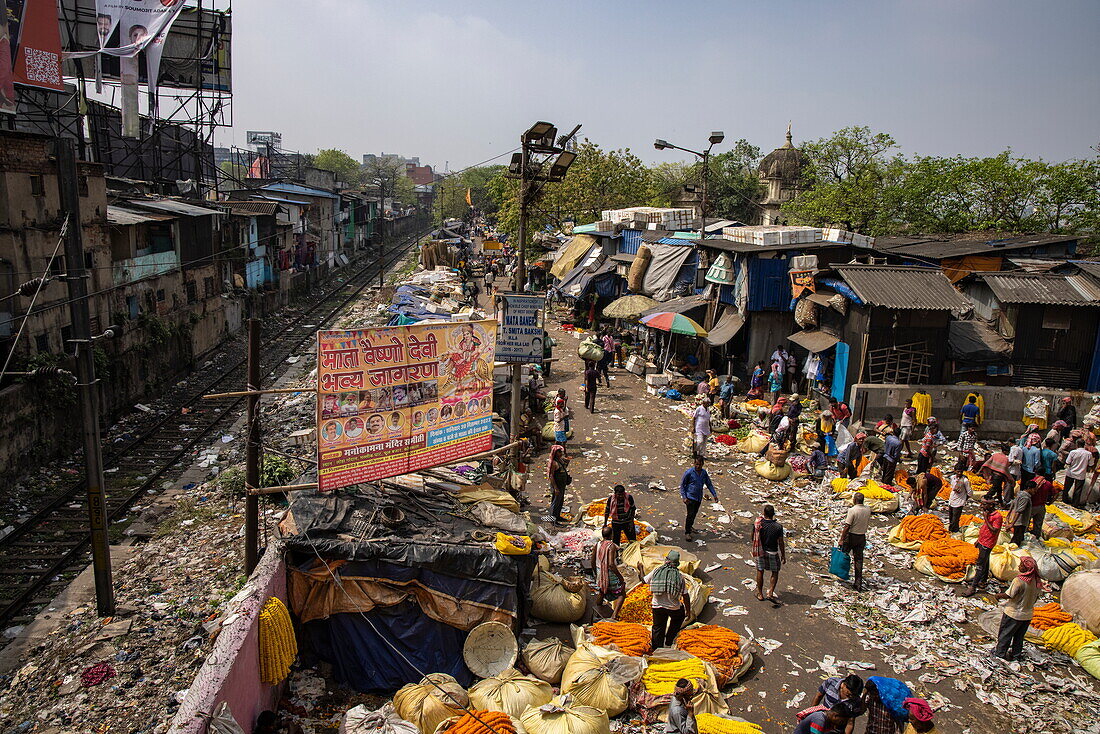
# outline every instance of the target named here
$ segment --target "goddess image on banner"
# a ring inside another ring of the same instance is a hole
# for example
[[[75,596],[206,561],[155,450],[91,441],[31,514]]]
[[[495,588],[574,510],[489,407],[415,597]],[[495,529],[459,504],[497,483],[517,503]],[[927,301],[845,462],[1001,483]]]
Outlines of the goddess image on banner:
[[[492,448],[492,375],[496,322],[491,320],[453,324],[432,324],[318,332],[318,392],[317,401],[318,483],[321,491],[378,480],[461,459]]]

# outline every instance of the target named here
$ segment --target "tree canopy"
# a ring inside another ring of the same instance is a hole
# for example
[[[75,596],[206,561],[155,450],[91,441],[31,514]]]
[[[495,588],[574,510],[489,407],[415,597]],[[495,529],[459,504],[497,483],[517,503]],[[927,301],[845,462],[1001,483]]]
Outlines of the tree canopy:
[[[361,170],[362,166],[346,152],[336,149],[322,149],[311,158],[313,167],[324,170],[335,172],[339,180],[350,186],[358,185],[362,179]]]

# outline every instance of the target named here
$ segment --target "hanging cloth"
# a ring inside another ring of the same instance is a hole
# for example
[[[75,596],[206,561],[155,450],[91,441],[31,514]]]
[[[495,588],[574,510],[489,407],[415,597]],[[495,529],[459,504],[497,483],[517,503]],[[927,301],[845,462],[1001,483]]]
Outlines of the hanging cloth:
[[[975,393],[969,393],[964,399],[964,407],[969,401],[972,396],[976,398],[975,403],[979,409],[979,414],[976,420],[976,424],[980,426],[984,421],[984,398],[982,395]]]
[[[913,406],[916,411],[915,421],[919,424],[927,424],[929,418],[932,414],[932,400],[930,394],[923,392],[917,392],[912,397]]]

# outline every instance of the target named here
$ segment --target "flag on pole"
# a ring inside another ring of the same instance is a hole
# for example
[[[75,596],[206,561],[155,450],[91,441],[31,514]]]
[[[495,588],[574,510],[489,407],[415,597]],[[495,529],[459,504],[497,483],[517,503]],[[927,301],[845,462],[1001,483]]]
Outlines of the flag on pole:
[[[472,192],[470,188],[468,188],[466,194],[466,203],[471,207],[473,206],[472,201]]]

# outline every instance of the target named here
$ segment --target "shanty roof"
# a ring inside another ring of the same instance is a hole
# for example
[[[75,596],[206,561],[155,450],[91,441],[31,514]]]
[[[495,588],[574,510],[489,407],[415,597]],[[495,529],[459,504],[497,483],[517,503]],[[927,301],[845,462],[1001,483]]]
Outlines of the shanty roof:
[[[721,346],[729,342],[741,329],[745,323],[744,317],[733,307],[728,307],[714,326],[709,331],[706,341],[712,346]]]
[[[1068,262],[1076,266],[1082,271],[1095,279],[1100,280],[1100,261],[1073,260]]]
[[[666,312],[685,314],[693,309],[706,306],[709,302],[703,297],[699,295],[693,295],[674,299],[659,304],[659,305],[647,310],[640,315],[644,316]]]
[[[1079,236],[1046,234],[1004,236],[990,235],[978,237],[972,235],[956,237],[880,237],[876,239],[876,249],[897,256],[909,256],[936,259],[959,257],[974,255],[994,255],[1054,244],[1073,242],[1080,240]]]
[[[981,273],[974,276],[987,284],[999,302],[1013,304],[1076,305],[1100,306],[1100,289],[1084,277],[1052,274],[1022,273]]]
[[[223,213],[218,210],[202,207],[176,200],[166,199],[159,199],[155,200],[128,200],[127,204],[145,209],[150,209],[195,217],[217,215]]]
[[[177,218],[175,216],[136,211],[115,205],[108,205],[107,210],[107,219],[109,224],[116,225],[133,225],[156,221],[169,221]]]
[[[941,310],[964,309],[970,307],[970,301],[953,287],[941,270],[931,268],[900,266],[859,265],[838,265],[833,268],[865,304],[903,310]]]
[[[272,216],[278,213],[280,208],[277,202],[271,201],[230,201],[223,204],[228,207],[232,213],[247,216]]]
[[[837,337],[821,330],[805,329],[788,337],[789,340],[813,353],[820,353],[825,351],[832,347],[841,340]]]

